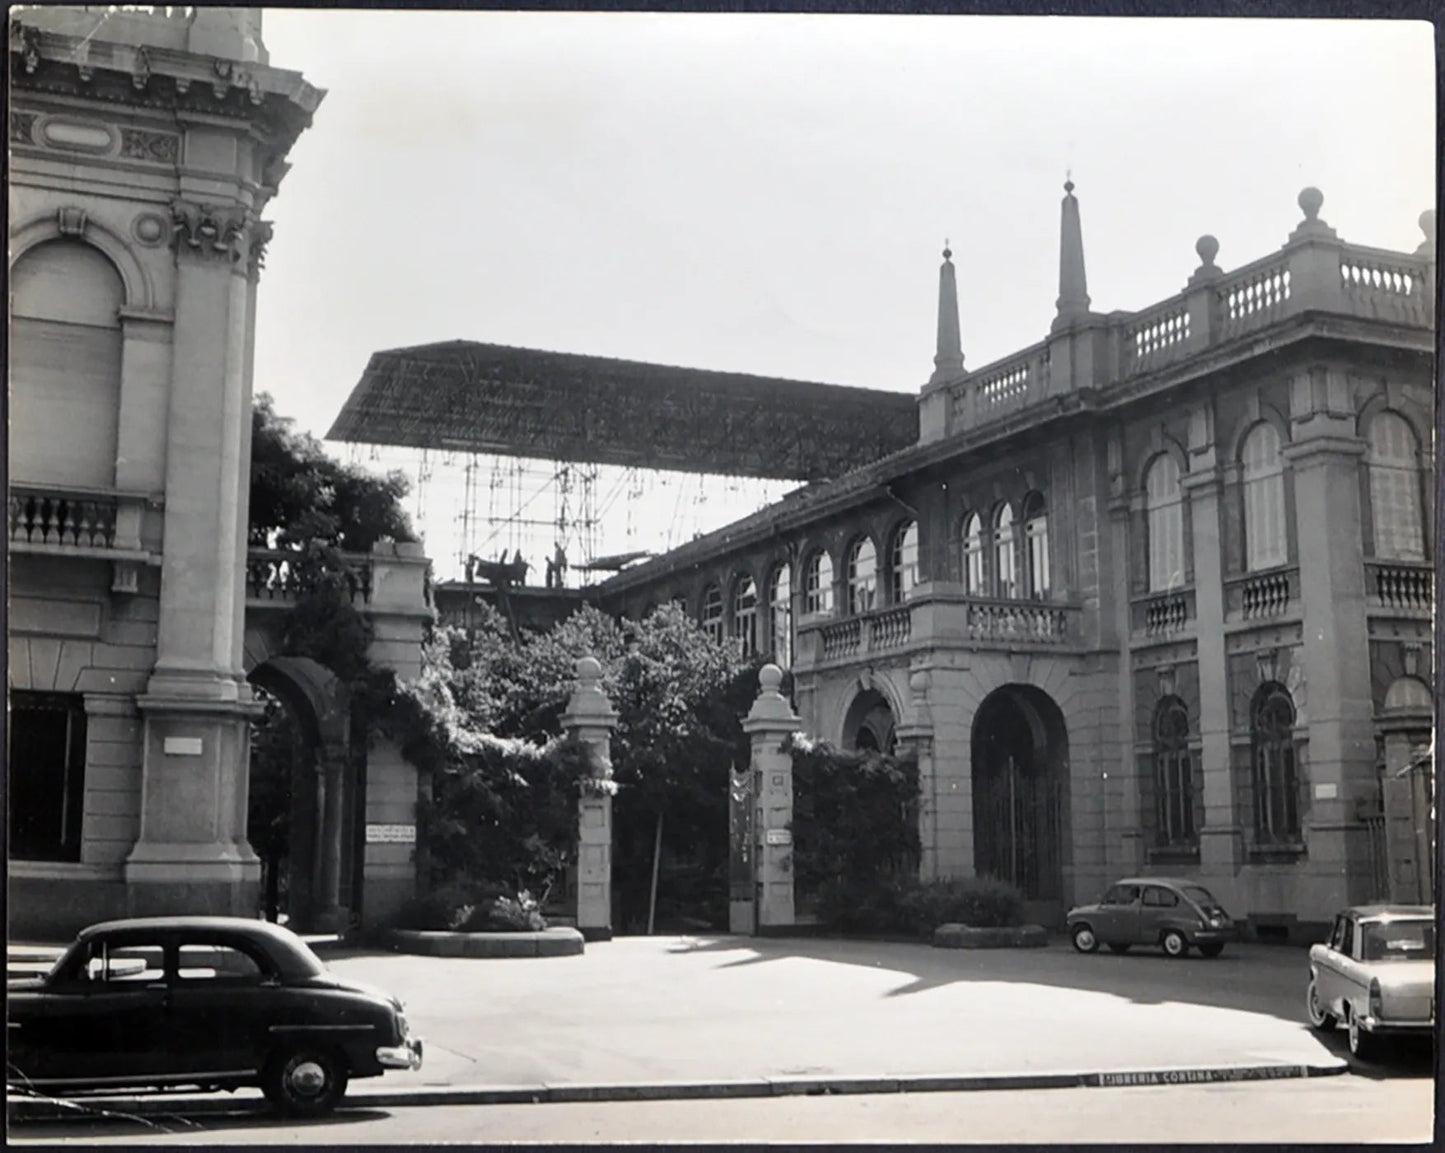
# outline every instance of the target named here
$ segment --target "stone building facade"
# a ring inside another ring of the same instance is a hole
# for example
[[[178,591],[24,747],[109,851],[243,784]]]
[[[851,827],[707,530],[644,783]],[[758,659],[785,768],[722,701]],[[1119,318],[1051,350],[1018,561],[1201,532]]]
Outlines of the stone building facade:
[[[246,555],[255,296],[271,227],[261,216],[287,170],[286,156],[323,96],[298,74],[269,66],[257,9],[35,7],[11,18],[9,466],[9,916],[12,935],[63,933],[102,917],[165,911],[256,913],[260,865],[246,838],[249,726],[257,711],[251,681],[267,682],[302,710],[320,767],[310,776],[315,922],[345,922],[370,876],[372,909],[379,915],[413,892],[411,844],[355,846],[360,825],[415,821],[416,776],[391,748],[351,758],[336,677],[317,665],[275,657],[274,619],[288,597],[286,557]],[[362,558],[368,607],[377,621],[377,657],[414,674],[423,619],[424,560],[416,547],[390,546],[388,554]]]
[[[675,599],[711,630],[792,669],[797,711],[811,734],[848,746],[914,750],[924,783],[920,822],[924,876],[994,875],[1015,881],[1046,920],[1123,874],[1142,871],[1199,878],[1262,937],[1310,935],[1344,903],[1385,896],[1417,847],[1386,833],[1381,790],[1431,741],[1434,508],[1434,215],[1421,216],[1425,240],[1414,254],[1348,245],[1320,218],[1321,193],[1301,192],[1302,218],[1280,249],[1229,273],[1215,264],[1218,242],[1201,237],[1197,266],[1178,295],[1137,312],[1094,312],[1087,292],[1079,201],[1065,185],[1057,316],[1043,341],[981,369],[964,369],[951,253],[943,253],[935,372],[919,393],[920,442],[613,577],[598,589],[603,606],[630,617]]]

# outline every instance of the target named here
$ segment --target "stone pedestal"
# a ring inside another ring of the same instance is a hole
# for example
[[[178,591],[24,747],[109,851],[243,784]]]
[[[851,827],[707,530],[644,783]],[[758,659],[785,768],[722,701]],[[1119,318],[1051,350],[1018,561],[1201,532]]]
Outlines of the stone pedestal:
[[[793,853],[791,825],[793,812],[793,770],[791,754],[781,748],[786,737],[800,728],[801,722],[779,690],[783,675],[777,665],[767,664],[759,672],[760,692],[742,726],[750,738],[755,800],[756,933],[787,929],[795,924]]]
[[[600,687],[601,664],[590,655],[576,661],[576,686],[561,720],[567,735],[583,742],[591,751],[592,783],[583,785],[579,803],[577,926],[587,940],[609,940],[612,935],[612,815],[610,737],[618,716]]]

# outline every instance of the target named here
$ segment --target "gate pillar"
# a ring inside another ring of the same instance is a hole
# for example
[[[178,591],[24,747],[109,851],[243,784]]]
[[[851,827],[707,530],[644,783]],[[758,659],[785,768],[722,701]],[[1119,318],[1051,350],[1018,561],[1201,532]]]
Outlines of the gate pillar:
[[[754,931],[760,933],[790,927],[795,923],[793,855],[791,826],[793,811],[793,771],[791,754],[782,750],[785,737],[799,729],[801,722],[779,690],[783,674],[776,664],[767,664],[759,671],[759,693],[741,727],[750,737],[753,796],[756,921]]]
[[[576,685],[561,719],[566,735],[580,740],[589,748],[592,778],[596,785],[590,789],[584,781],[579,797],[577,927],[588,941],[609,940],[612,936],[611,910],[612,814],[610,739],[618,717],[600,686],[602,667],[594,657],[586,656],[575,662]]]

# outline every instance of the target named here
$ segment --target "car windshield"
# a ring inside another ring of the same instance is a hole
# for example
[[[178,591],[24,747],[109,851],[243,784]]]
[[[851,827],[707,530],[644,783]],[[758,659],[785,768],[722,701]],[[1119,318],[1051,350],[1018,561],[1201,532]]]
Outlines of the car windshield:
[[[1378,922],[1368,922],[1363,925],[1363,944],[1362,959],[1368,961],[1404,959],[1432,959],[1435,954],[1435,926],[1430,920],[1393,920]]]
[[[1190,901],[1207,911],[1220,909],[1220,905],[1210,892],[1201,886],[1193,884],[1182,886],[1182,891]]]

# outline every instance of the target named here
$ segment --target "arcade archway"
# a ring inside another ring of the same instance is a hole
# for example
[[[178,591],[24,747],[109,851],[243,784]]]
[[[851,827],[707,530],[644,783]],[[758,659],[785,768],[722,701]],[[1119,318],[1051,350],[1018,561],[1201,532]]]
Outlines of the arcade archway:
[[[975,873],[1013,883],[1028,901],[1054,903],[1063,899],[1063,870],[1066,834],[1068,760],[1067,735],[1062,713],[1048,694],[1033,686],[1014,684],[1001,687],[986,698],[976,713],[971,734]]]
[[[844,748],[860,751],[871,751],[893,754],[896,744],[896,719],[887,698],[876,689],[864,689],[850,704],[844,719],[842,742]]]
[[[315,932],[340,931],[358,910],[357,824],[364,806],[355,783],[362,777],[352,764],[351,711],[345,688],[329,670],[307,657],[271,657],[251,671],[249,678],[267,709],[253,727],[248,806],[248,835],[263,864],[262,912],[269,919],[284,919],[295,930]]]

